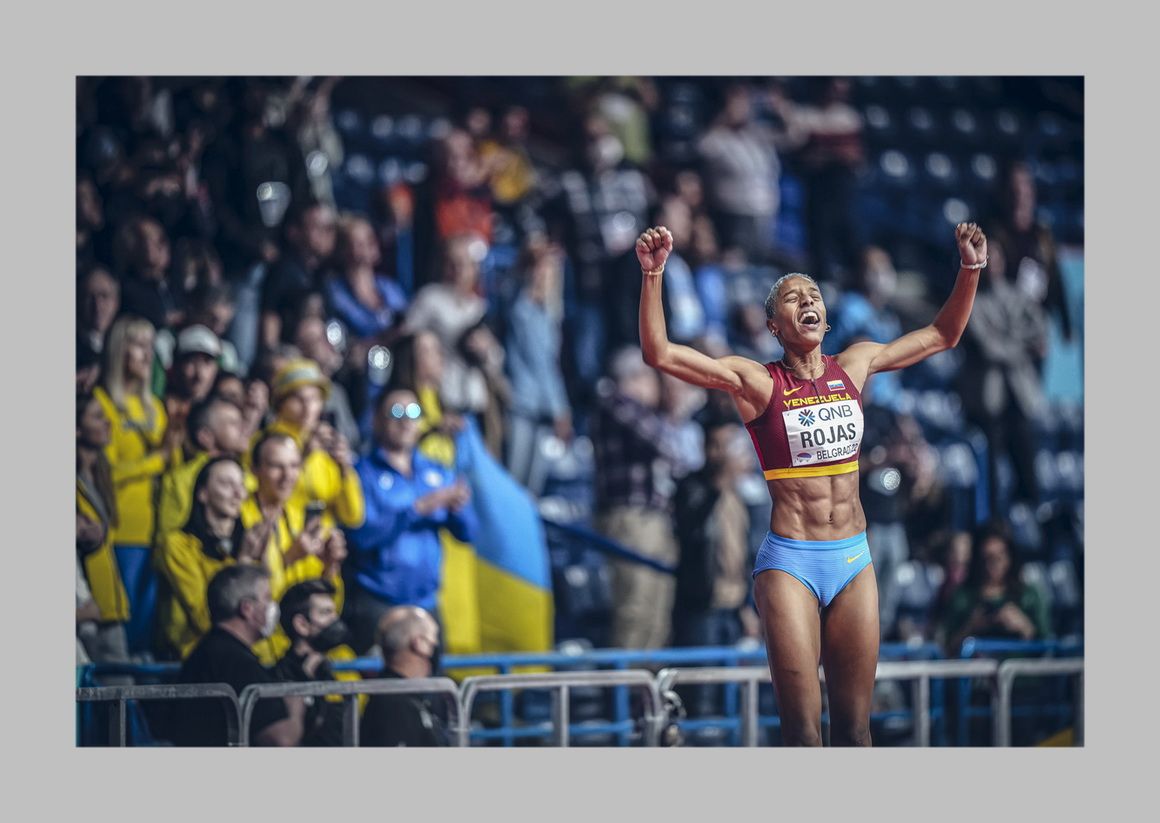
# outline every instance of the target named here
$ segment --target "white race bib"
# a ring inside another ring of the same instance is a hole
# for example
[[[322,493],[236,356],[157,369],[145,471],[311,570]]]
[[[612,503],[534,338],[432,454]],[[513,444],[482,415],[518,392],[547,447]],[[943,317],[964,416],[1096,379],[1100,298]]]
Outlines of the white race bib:
[[[788,440],[790,456],[793,467],[814,465],[849,458],[857,453],[864,433],[864,421],[862,411],[857,401],[850,399],[802,406],[782,412]]]

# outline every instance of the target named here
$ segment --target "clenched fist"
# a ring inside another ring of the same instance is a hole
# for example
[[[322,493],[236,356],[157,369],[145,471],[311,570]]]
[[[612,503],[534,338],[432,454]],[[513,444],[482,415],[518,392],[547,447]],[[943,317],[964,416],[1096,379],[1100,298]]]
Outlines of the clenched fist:
[[[961,223],[956,226],[955,233],[962,265],[971,266],[982,263],[987,260],[987,242],[985,234],[975,223]]]
[[[655,272],[662,268],[673,248],[673,238],[668,229],[662,226],[658,226],[644,231],[637,240],[635,246],[637,256],[643,271]]]

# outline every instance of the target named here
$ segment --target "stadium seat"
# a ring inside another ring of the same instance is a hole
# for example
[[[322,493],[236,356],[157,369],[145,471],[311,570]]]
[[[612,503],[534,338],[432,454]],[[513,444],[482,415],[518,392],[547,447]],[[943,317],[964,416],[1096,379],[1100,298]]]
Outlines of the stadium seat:
[[[1042,562],[1032,561],[1024,564],[1021,571],[1021,582],[1025,585],[1036,589],[1044,600],[1050,612],[1054,599],[1054,594],[1046,567]]]
[[[1052,612],[1056,633],[1060,635],[1068,635],[1081,630],[1082,622],[1082,587],[1076,573],[1075,565],[1070,561],[1062,560],[1051,563],[1047,569],[1047,577],[1050,585],[1053,605]]]
[[[1044,547],[1042,530],[1035,513],[1027,503],[1020,501],[1010,505],[1008,516],[1011,528],[1014,547],[1021,555],[1037,555],[1041,553]]]

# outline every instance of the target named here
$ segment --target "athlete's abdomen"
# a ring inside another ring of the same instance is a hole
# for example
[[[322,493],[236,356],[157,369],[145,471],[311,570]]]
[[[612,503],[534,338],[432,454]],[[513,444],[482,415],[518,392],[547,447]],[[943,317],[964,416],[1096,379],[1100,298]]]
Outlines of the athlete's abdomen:
[[[866,522],[859,495],[859,473],[855,471],[847,474],[816,477],[803,477],[768,480],[767,484],[773,501],[770,529],[774,533],[791,539],[806,540],[837,540],[852,536],[866,529]]]

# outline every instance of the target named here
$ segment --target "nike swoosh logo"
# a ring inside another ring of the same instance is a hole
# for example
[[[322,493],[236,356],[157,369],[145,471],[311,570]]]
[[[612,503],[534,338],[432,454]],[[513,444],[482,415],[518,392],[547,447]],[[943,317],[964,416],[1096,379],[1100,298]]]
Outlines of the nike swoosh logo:
[[[803,386],[799,386],[791,390],[787,389],[783,390],[783,396],[787,396],[791,395],[805,387]]]
[[[864,551],[852,557],[846,557],[846,561],[848,564],[853,562],[864,554],[866,553]]]

